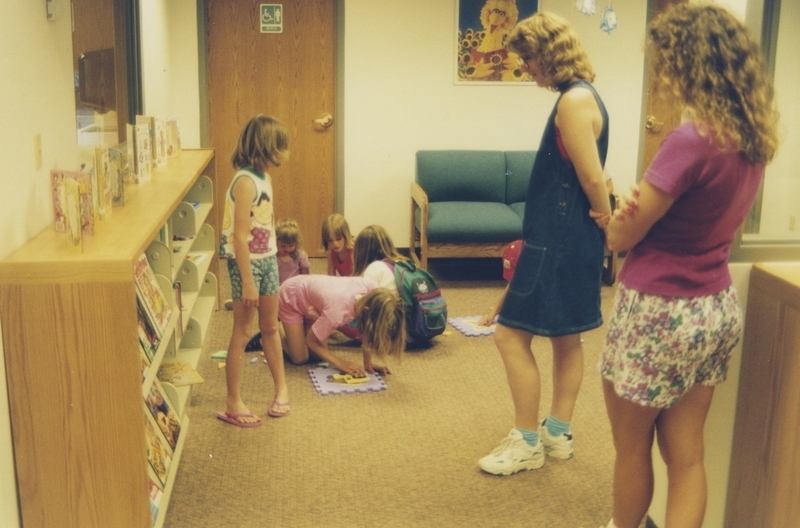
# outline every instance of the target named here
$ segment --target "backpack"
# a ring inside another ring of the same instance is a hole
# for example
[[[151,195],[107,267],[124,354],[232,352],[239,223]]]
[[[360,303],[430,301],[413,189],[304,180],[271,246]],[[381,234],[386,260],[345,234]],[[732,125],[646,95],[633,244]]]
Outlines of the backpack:
[[[422,344],[443,333],[447,323],[447,307],[446,302],[434,279],[426,270],[416,267],[413,262],[407,261],[394,262],[386,261],[393,269],[398,292],[405,305],[407,340],[408,344]]]

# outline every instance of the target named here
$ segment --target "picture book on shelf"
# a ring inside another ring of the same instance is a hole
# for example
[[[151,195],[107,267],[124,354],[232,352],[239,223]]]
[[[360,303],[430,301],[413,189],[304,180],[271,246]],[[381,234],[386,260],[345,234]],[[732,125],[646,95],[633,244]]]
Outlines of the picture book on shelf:
[[[138,183],[149,180],[152,174],[152,150],[150,126],[148,122],[140,123],[138,121],[134,128],[134,171],[133,182]]]
[[[167,155],[168,158],[172,158],[178,156],[181,151],[181,143],[180,138],[178,118],[175,117],[166,119],[166,133]]]
[[[158,514],[163,493],[163,488],[151,477],[149,477],[149,495],[151,515],[151,521],[153,525],[155,525]]]
[[[175,362],[162,363],[158,371],[157,376],[160,381],[169,383],[177,387],[199,383],[203,383],[204,379],[201,376],[188,362],[182,361],[173,361]]]
[[[93,234],[94,220],[92,191],[90,174],[78,171],[51,170],[51,189],[55,231],[60,232],[66,232],[65,201],[65,194],[64,181],[68,179],[78,181],[80,192],[80,211],[82,236],[89,236]]]
[[[174,451],[180,435],[181,429],[180,421],[174,409],[165,396],[158,380],[153,380],[148,395],[145,400],[147,406],[154,418],[159,428],[164,435],[171,449]]]
[[[137,291],[137,316],[139,341],[146,354],[151,361],[155,355],[160,342],[160,337],[156,331],[148,316]]]
[[[148,462],[149,462],[162,486],[166,485],[168,472],[172,459],[164,437],[153,425],[152,421],[146,414],[144,417],[145,425],[146,445]]]
[[[70,245],[80,251],[82,251],[82,222],[81,207],[80,184],[75,180],[67,178],[63,180],[63,201],[67,235]]]
[[[99,196],[98,195],[99,211],[101,219],[110,217],[113,210],[112,182],[110,176],[110,156],[109,149],[105,147],[95,147],[95,169],[97,176]]]
[[[134,281],[136,285],[137,291],[140,295],[144,306],[160,337],[164,332],[172,315],[172,309],[166,296],[162,290],[150,265],[145,254],[141,254],[134,265]]]
[[[176,325],[176,334],[178,338],[182,338],[184,331],[184,320],[183,313],[184,309],[182,294],[182,287],[180,282],[174,282],[173,286],[175,302],[175,308],[178,313],[178,319]]]
[[[151,358],[149,357],[144,345],[141,339],[139,340],[140,348],[139,346],[141,360],[141,364],[142,380],[146,379],[147,372],[151,363]]]
[[[121,144],[108,149],[109,158],[108,175],[111,185],[112,204],[116,206],[120,206],[124,205],[124,185],[126,165],[125,162],[125,153]]]

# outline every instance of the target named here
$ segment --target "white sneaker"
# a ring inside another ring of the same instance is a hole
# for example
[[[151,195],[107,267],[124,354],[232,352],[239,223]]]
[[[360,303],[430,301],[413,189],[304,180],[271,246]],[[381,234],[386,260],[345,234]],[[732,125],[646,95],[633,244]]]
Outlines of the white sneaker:
[[[497,475],[510,475],[522,470],[528,470],[537,469],[543,466],[545,461],[543,444],[540,440],[536,446],[530,446],[524,439],[522,435],[516,428],[512,428],[509,434],[491,454],[481,458],[478,462],[480,468],[485,472]]]
[[[572,457],[574,452],[573,447],[573,439],[571,433],[563,433],[557,437],[550,435],[545,424],[546,420],[543,420],[538,430],[539,436],[544,447],[544,451],[548,456],[559,459],[568,459]]]

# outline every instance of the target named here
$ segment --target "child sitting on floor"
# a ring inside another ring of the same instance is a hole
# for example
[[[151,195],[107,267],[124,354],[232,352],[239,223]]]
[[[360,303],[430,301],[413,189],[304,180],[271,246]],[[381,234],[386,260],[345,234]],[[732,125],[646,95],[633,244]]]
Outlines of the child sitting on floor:
[[[300,275],[290,279],[281,285],[279,297],[279,317],[284,329],[283,349],[290,361],[296,365],[308,363],[312,351],[316,357],[347,374],[360,376],[370,373],[388,374],[392,371],[388,367],[372,363],[373,357],[400,356],[404,350],[406,337],[404,308],[402,300],[394,293],[384,288],[378,288],[374,281],[360,277],[334,277],[323,275]],[[358,329],[362,339],[363,366],[340,358],[328,350],[327,339],[336,328],[345,325],[353,319],[357,321]]]

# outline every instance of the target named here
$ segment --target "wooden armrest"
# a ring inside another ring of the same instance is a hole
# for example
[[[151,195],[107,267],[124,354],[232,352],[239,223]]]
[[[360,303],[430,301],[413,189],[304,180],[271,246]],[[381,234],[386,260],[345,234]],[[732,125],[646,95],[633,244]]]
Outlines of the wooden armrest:
[[[428,198],[426,193],[422,187],[415,181],[411,183],[411,197],[413,201],[417,203],[421,207],[427,207],[428,203]]]

